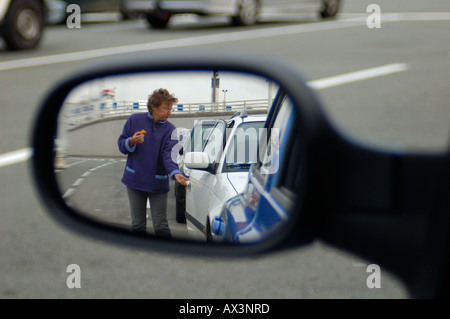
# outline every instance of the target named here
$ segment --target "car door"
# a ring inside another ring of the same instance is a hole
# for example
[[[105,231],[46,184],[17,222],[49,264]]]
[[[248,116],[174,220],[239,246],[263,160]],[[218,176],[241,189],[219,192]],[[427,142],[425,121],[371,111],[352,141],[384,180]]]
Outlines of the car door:
[[[210,205],[214,201],[215,195],[213,188],[217,181],[216,173],[218,168],[223,151],[225,142],[227,123],[223,120],[219,120],[212,131],[204,147],[203,151],[208,154],[210,164],[208,169],[191,169],[190,174],[190,184],[186,191],[186,213],[187,227],[190,234],[194,237],[204,239],[203,230],[205,227],[206,220]]]
[[[274,106],[274,110],[268,117],[266,126],[267,128],[267,135],[265,143],[261,143],[261,145],[264,149],[261,150],[261,159],[253,170],[259,178],[259,184],[263,185],[265,189],[270,189],[274,179],[276,179],[279,174],[279,169],[281,168],[284,154],[284,152],[289,152],[288,137],[290,131],[296,126],[293,124],[295,120],[295,110],[291,100],[285,93],[280,92],[275,105]]]
[[[248,183],[243,192],[226,203],[216,224],[223,224],[223,230],[219,231],[220,227],[214,228],[217,241],[228,241],[246,243],[258,242],[286,223],[290,218],[290,212],[295,199],[294,195],[301,182],[301,170],[297,170],[301,164],[299,160],[299,149],[301,141],[297,138],[298,122],[296,118],[296,112],[291,99],[282,91],[278,95],[266,122],[267,135],[261,137],[260,144],[261,150],[259,162],[251,167]]]
[[[265,182],[264,186],[258,194],[258,205],[252,221],[235,236],[235,240],[241,242],[250,242],[260,240],[269,236],[278,230],[290,220],[293,207],[295,202],[297,191],[301,185],[303,169],[301,169],[302,163],[300,154],[302,145],[301,135],[297,133],[297,129],[296,112],[290,99],[286,97],[283,101],[280,109],[275,116],[269,137],[270,141],[262,165],[259,170],[254,171],[254,179],[259,179],[259,181],[252,180],[256,183],[261,182]]]

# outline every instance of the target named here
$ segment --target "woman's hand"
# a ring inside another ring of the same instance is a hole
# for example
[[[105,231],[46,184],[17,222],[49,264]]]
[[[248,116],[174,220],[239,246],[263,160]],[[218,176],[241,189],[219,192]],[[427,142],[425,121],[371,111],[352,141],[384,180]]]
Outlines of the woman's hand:
[[[134,134],[130,139],[129,141],[130,147],[134,146],[136,144],[142,144],[144,141],[144,135],[146,134],[140,133],[143,131],[141,131],[134,133]]]
[[[178,173],[174,175],[175,180],[180,184],[183,186],[187,186],[187,182],[189,181],[189,178],[187,178],[181,174]]]

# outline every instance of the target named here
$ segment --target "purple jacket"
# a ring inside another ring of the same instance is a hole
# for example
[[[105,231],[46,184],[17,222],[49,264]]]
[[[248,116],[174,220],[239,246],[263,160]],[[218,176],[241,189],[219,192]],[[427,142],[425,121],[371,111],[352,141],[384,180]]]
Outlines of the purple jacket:
[[[150,113],[138,113],[130,116],[123,128],[123,131],[118,140],[118,146],[121,153],[128,155],[126,165],[122,179],[122,183],[131,188],[142,191],[153,193],[163,193],[169,191],[169,176],[173,178],[173,174],[180,173],[176,160],[176,156],[178,153],[178,143],[176,129],[174,125],[167,121],[160,121],[155,123]],[[129,140],[137,131],[141,131],[143,128],[147,133],[144,138],[144,142],[130,147]],[[171,159],[173,153],[175,162]]]

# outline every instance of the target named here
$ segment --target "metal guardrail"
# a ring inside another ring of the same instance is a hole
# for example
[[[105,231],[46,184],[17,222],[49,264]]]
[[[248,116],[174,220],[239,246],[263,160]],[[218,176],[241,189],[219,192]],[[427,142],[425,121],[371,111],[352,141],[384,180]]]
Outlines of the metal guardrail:
[[[136,102],[128,101],[121,101],[119,102],[114,102],[107,106],[103,103],[99,105],[83,105],[71,103],[65,103],[63,113],[64,121],[68,129],[74,129],[80,126],[84,126],[102,120],[114,119],[128,117],[134,113],[138,113],[147,112],[147,101],[140,101]],[[195,117],[209,116],[213,113],[226,112],[234,113],[245,109],[249,110],[268,111],[270,105],[268,99],[257,99],[259,100],[230,101],[215,103],[195,103],[174,105],[172,113],[172,116],[197,116]]]

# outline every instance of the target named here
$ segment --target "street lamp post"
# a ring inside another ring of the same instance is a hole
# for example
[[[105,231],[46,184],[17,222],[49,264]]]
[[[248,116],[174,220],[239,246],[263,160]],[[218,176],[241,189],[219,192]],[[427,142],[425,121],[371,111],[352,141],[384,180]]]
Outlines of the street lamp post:
[[[223,106],[224,110],[226,110],[226,93],[229,91],[225,89],[223,89],[222,92],[224,93]]]

